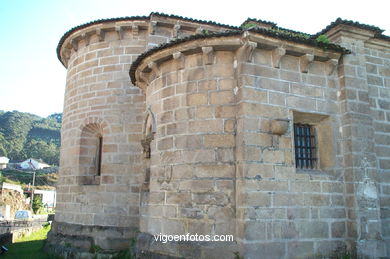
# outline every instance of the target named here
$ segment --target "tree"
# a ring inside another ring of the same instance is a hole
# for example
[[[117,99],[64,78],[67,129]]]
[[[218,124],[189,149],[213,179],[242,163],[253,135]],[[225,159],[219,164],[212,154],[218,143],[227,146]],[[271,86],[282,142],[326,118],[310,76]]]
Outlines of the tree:
[[[35,195],[33,201],[32,207],[34,214],[36,214],[43,210],[44,206],[44,204],[43,204],[41,195]]]

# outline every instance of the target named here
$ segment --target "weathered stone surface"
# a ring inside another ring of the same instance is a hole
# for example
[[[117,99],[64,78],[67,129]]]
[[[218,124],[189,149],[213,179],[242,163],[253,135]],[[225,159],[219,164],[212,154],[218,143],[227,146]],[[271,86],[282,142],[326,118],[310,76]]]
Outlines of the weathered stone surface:
[[[98,246],[101,250],[98,258],[113,257],[113,251],[129,247],[129,240],[136,238],[135,229],[139,229],[136,252],[139,258],[327,258],[349,254],[367,258],[389,257],[390,230],[388,226],[390,214],[390,164],[388,156],[390,149],[390,68],[389,43],[376,29],[351,23],[335,23],[324,32],[331,40],[351,50],[351,54],[344,54],[332,48],[313,46],[308,41],[300,42],[265,35],[266,31],[249,30],[216,36],[212,33],[233,28],[177,17],[154,14],[143,18],[128,18],[118,21],[109,20],[87,25],[66,34],[60,44],[59,57],[68,70],[63,117],[61,163],[55,224],[49,236],[48,244],[53,244],[51,250],[68,258],[92,258],[92,250]],[[293,124],[308,124],[314,133],[312,138],[314,165],[297,168],[296,160],[299,150]],[[156,242],[152,236],[160,234],[232,234],[236,242]],[[136,63],[132,63],[146,50],[175,38],[181,38],[203,32],[203,36],[167,45],[141,56]],[[270,28],[269,24],[254,22],[260,28]]]

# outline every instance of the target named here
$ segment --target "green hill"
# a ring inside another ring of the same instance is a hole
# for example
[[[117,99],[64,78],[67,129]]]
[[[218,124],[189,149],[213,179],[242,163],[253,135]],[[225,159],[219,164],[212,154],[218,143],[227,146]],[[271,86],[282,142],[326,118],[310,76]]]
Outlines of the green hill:
[[[6,156],[12,160],[23,160],[31,157],[44,160],[47,164],[55,165],[59,165],[60,132],[62,118],[62,114],[56,113],[44,118],[32,114],[15,111],[9,112],[0,111],[0,156]]]

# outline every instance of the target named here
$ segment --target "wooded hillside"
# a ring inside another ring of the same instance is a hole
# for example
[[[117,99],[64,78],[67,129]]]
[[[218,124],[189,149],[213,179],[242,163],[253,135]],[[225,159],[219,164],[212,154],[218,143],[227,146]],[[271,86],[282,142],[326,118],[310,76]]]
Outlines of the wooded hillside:
[[[29,158],[43,159],[47,163],[53,165],[59,165],[60,132],[62,118],[62,114],[56,113],[44,118],[32,114],[15,111],[9,112],[0,111],[0,156],[5,156],[13,160],[23,160]]]

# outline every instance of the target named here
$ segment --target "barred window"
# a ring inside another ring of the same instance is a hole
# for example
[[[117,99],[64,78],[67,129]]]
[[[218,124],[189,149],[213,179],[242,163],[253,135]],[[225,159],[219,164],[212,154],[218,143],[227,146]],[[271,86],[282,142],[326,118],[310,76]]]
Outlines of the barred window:
[[[317,151],[316,146],[315,131],[314,127],[308,124],[294,123],[294,130],[295,152],[295,156],[296,168],[303,169],[317,169],[317,159],[316,155]]]

